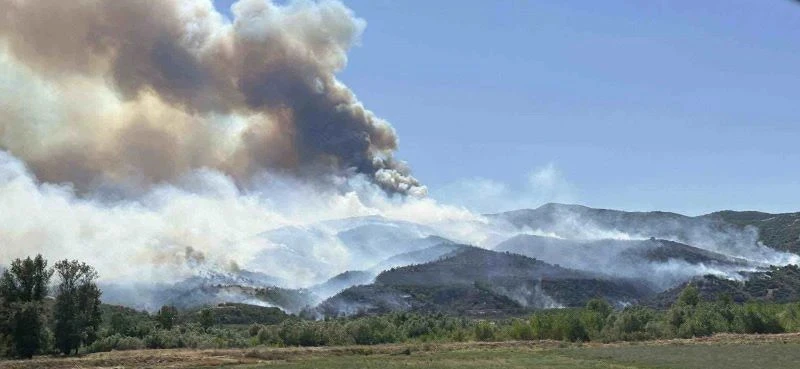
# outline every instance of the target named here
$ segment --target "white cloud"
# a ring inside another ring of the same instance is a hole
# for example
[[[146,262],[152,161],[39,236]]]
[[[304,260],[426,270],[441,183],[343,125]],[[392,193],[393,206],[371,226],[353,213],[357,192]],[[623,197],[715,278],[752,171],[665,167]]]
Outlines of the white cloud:
[[[529,172],[526,179],[522,186],[513,186],[506,183],[491,179],[479,177],[459,180],[432,192],[435,197],[444,203],[454,204],[465,207],[473,211],[484,213],[504,211],[525,208],[533,208],[549,202],[570,203],[576,201],[575,188],[564,176],[555,164],[551,163]]]

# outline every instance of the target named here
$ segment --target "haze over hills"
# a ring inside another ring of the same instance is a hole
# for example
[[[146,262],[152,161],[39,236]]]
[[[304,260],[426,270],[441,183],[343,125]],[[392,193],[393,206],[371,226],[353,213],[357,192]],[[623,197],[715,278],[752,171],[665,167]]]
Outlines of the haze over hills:
[[[436,261],[392,269],[377,276],[374,284],[350,288],[320,304],[320,311],[327,315],[358,312],[365,313],[379,313],[398,310],[405,311],[446,312],[470,315],[502,314],[532,308],[548,308],[566,306],[580,306],[593,297],[603,297],[620,305],[629,304],[650,291],[630,281],[598,277],[592,274],[555,266],[517,254],[503,253],[472,247],[464,247]]]
[[[164,302],[190,307],[206,303],[235,302],[279,307],[289,312],[311,311],[322,316],[393,311],[456,311],[467,314],[500,314],[544,307],[579,306],[594,297],[603,297],[619,306],[656,299],[657,294],[706,275],[736,283],[768,270],[769,266],[796,263],[799,256],[770,247],[791,238],[794,230],[790,227],[782,231],[775,224],[791,224],[795,214],[766,215],[749,213],[723,212],[694,217],[662,212],[627,212],[572,205],[548,204],[541,207],[487,215],[484,222],[449,223],[443,228],[373,216],[326,221],[302,227],[284,227],[260,234],[254,238],[268,243],[244,268],[218,273],[205,272],[170,286],[151,286],[152,307]],[[482,245],[470,246],[458,238],[459,234],[485,234]],[[306,285],[288,282],[282,273],[296,273],[301,276],[313,276]],[[114,303],[130,303],[109,287]]]
[[[605,209],[595,209],[584,206],[549,203],[535,209],[524,209],[502,213],[486,215],[492,219],[506,221],[517,227],[541,232],[566,238],[583,239],[643,239],[652,237],[680,242],[694,246],[731,255],[754,256],[761,254],[764,250],[758,247],[759,242],[775,250],[795,252],[800,248],[800,220],[800,213],[774,214],[751,212],[724,211],[693,217],[667,212],[633,212]]]
[[[742,270],[751,270],[766,266],[763,263],[737,258],[675,242],[657,239],[633,240],[604,239],[600,240],[573,240],[522,234],[501,243],[493,249],[497,251],[511,252],[539,259],[543,261],[575,269],[590,271],[611,276],[626,278],[636,278],[647,283],[654,289],[666,288],[699,274],[712,274],[732,276]]]
[[[796,253],[800,252],[800,212],[792,213],[773,214],[760,212],[750,211],[736,212],[738,211],[721,211],[705,215],[704,217],[718,220],[741,227],[755,227],[758,231],[760,241],[774,249]]]

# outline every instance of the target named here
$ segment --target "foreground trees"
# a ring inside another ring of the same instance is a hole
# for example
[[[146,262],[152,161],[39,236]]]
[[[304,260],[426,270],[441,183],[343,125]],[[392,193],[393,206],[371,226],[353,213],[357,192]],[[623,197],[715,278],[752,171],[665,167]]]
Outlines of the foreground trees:
[[[39,353],[50,353],[54,345],[64,354],[77,351],[82,344],[89,344],[97,338],[97,331],[101,320],[100,309],[100,291],[95,283],[97,274],[92,267],[77,261],[59,261],[54,268],[47,268],[48,263],[40,254],[33,258],[17,259],[12,262],[10,268],[4,271],[0,277],[0,356],[27,358]],[[55,290],[55,305],[48,294],[51,279],[55,272],[60,282]]]
[[[45,321],[43,301],[46,296],[49,283],[52,273],[47,267],[47,262],[40,254],[33,259],[29,257],[23,260],[17,259],[12,262],[10,269],[4,271],[0,280],[0,334],[5,336],[7,354],[15,357],[30,358],[35,354],[42,351],[43,347],[47,345],[47,332],[45,328]]]
[[[76,260],[70,261],[64,260],[55,264],[55,269],[60,281],[58,287],[54,314],[56,347],[61,353],[68,354],[73,350],[77,354],[81,344],[92,344],[97,338],[99,325],[101,321],[100,304],[100,291],[95,283],[98,273],[90,266]]]

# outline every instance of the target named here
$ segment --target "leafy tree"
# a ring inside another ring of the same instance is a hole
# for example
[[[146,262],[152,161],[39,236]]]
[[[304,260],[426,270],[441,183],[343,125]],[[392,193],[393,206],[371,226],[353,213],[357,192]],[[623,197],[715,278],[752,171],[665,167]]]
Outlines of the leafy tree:
[[[29,359],[41,349],[44,340],[42,310],[40,305],[34,302],[20,303],[11,315],[9,322],[13,345],[12,351],[16,356]]]
[[[609,303],[604,299],[600,298],[596,298],[588,301],[586,305],[586,309],[590,311],[598,313],[602,319],[606,318],[612,313],[613,309]]]
[[[690,306],[692,307],[697,306],[700,300],[699,293],[697,288],[690,284],[689,284],[683,290],[678,298],[677,304],[680,306]]]
[[[4,271],[0,280],[0,296],[3,296],[4,303],[9,304],[16,302],[21,302],[42,301],[47,294],[48,285],[53,272],[47,268],[47,262],[41,255],[37,255],[33,260],[29,257],[23,260],[17,259],[13,261],[10,269]]]
[[[167,305],[161,307],[156,316],[156,319],[159,325],[163,329],[170,330],[173,326],[178,314],[177,308],[173,306],[165,306]]]
[[[82,344],[90,344],[97,339],[97,332],[101,321],[100,302],[101,292],[95,283],[98,274],[90,265],[76,261],[62,260],[55,265],[55,269],[60,281],[58,286],[54,316],[55,320],[55,333],[56,345],[59,351],[68,355],[73,351],[77,352]]]
[[[201,310],[200,313],[200,317],[199,321],[201,326],[205,329],[209,329],[215,325],[215,318],[213,309],[209,307]]]
[[[8,344],[7,351],[16,357],[31,358],[35,353],[43,351],[46,339],[45,324],[43,309],[43,300],[46,296],[50,279],[53,272],[47,268],[47,262],[40,254],[33,258],[17,259],[12,262],[10,269],[4,271],[0,280],[0,336],[8,336],[0,342],[4,341]]]

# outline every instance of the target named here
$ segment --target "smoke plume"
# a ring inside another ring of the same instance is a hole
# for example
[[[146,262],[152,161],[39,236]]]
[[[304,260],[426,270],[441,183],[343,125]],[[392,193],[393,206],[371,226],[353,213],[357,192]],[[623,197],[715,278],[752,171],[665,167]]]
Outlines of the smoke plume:
[[[262,0],[241,0],[232,6],[232,22],[221,15],[209,0],[166,0],[120,1],[83,0],[56,2],[0,0],[0,147],[26,162],[41,181],[72,184],[82,193],[105,189],[141,192],[154,184],[170,182],[197,168],[214,168],[242,183],[266,170],[318,181],[331,175],[363,174],[389,193],[425,195],[425,189],[394,156],[399,141],[392,127],[363,106],[353,93],[334,76],[346,66],[348,50],[357,43],[366,23],[338,1],[300,1],[282,5]]]

